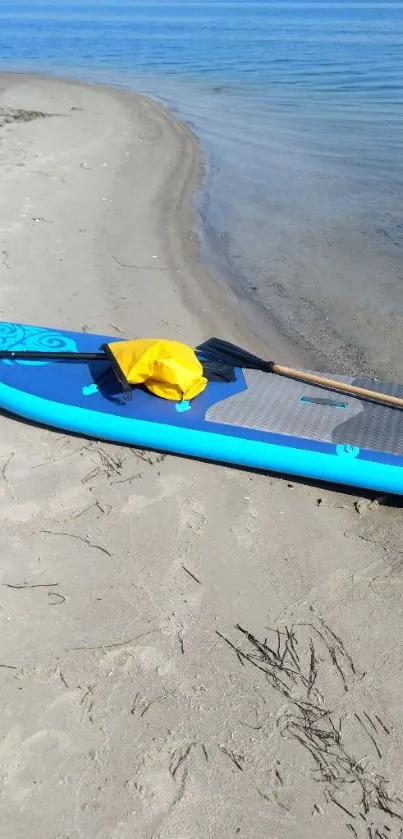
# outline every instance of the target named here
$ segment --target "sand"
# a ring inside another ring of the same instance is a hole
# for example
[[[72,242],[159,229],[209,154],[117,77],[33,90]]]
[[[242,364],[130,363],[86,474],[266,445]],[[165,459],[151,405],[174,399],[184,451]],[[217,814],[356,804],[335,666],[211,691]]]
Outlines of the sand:
[[[295,839],[400,836],[402,805],[402,694],[401,639],[403,633],[400,507],[395,503],[296,481],[71,437],[1,417],[0,460],[1,575],[0,594],[1,776],[0,833],[8,839],[200,839],[229,837]],[[126,335],[165,335],[194,343],[215,333],[257,348],[259,336],[231,293],[199,264],[191,198],[203,173],[196,140],[186,128],[148,100],[116,90],[24,76],[3,76],[0,81],[0,227],[1,319]],[[272,654],[236,629],[237,623],[274,648]],[[278,351],[278,338],[266,335],[265,351]],[[242,650],[237,655],[224,638]]]

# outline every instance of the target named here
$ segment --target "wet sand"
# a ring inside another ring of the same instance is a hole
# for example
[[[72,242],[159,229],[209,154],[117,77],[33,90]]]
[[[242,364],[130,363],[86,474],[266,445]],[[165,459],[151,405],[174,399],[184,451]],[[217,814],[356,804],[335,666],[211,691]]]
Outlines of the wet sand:
[[[71,437],[2,417],[0,450],[1,588],[1,823],[7,838],[92,839],[254,837],[340,839],[353,827],[360,839],[377,828],[390,837],[399,837],[400,821],[384,809],[400,813],[403,713],[400,698],[403,686],[400,645],[403,630],[400,507],[330,488]],[[235,297],[200,266],[191,197],[203,174],[197,141],[185,127],[148,99],[111,89],[25,76],[3,76],[0,80],[0,135],[1,319],[128,336],[159,334],[195,343],[215,333],[261,350],[261,339]],[[286,353],[273,333],[266,334],[265,351]],[[238,624],[269,644],[272,654],[241,634]],[[252,652],[266,661],[244,658]]]

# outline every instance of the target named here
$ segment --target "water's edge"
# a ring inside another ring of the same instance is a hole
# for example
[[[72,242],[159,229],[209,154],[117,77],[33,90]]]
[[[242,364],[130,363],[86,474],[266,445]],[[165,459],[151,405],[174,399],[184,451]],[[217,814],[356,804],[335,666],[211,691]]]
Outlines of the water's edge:
[[[0,7],[0,68],[118,86],[150,97],[194,131],[206,163],[203,188],[195,195],[201,259],[226,281],[253,316],[254,327],[269,339],[268,328],[277,330],[297,352],[305,352],[314,365],[337,372],[373,374],[400,379],[403,350],[403,156],[403,69],[401,58],[403,7],[399,0],[356,0],[347,4],[344,0],[264,0],[192,0],[137,2],[102,0],[60,0],[55,5],[46,0],[2,0]]]
[[[235,236],[223,231],[226,210],[231,213],[223,198],[221,218],[219,214],[221,197],[216,181],[221,169],[215,157],[214,144],[201,132],[195,120],[187,116],[185,107],[174,100],[164,92],[159,94],[153,90],[153,85],[139,85],[137,91],[133,84],[115,78],[112,83],[106,79],[98,79],[97,83],[120,90],[144,95],[164,108],[173,119],[180,120],[193,133],[198,141],[204,163],[204,177],[194,197],[196,232],[200,245],[200,259],[207,269],[235,292],[249,320],[255,338],[267,346],[273,343],[284,347],[289,359],[304,360],[305,364],[325,371],[347,373],[358,371],[368,375],[393,378],[400,376],[400,354],[398,364],[393,364],[389,350],[394,323],[382,325],[382,347],[386,352],[386,360],[358,339],[364,335],[366,301],[363,299],[363,316],[359,312],[359,301],[353,296],[351,308],[338,296],[329,301],[326,297],[320,265],[317,272],[317,284],[309,288],[303,273],[296,273],[291,284],[289,278],[298,263],[294,242],[291,235],[282,254],[281,240],[284,224],[292,230],[295,220],[287,217],[287,207],[283,208],[279,224],[275,212],[272,218],[268,210],[262,241],[267,244],[267,236],[273,236],[273,266],[263,253],[260,270],[256,260],[234,259],[234,246]],[[322,239],[314,238],[312,243],[305,239],[312,231],[307,227],[296,232],[296,239],[308,254],[307,260],[313,262],[317,251],[324,264]],[[48,70],[34,75],[65,79],[85,84],[94,84],[93,78],[79,70],[66,76]],[[389,317],[397,322],[401,316],[398,304],[393,312],[393,296],[390,305]],[[251,239],[251,250],[261,247],[259,236]],[[362,330],[353,331],[350,324],[358,317]],[[281,170],[279,177],[279,189],[288,185]],[[394,349],[397,355],[403,340],[403,329]],[[399,251],[400,242],[392,242],[390,235],[387,245]],[[354,242],[354,231],[350,236]]]

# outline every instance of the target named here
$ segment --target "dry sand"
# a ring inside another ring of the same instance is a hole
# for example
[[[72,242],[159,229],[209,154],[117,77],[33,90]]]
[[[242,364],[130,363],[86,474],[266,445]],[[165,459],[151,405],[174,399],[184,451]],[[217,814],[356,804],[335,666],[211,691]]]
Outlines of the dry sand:
[[[12,839],[224,839],[237,836],[247,839],[398,838],[401,834],[403,684],[400,647],[403,631],[400,509],[306,483],[74,438],[2,417],[0,451],[1,582],[0,591],[1,649],[0,835]],[[116,91],[51,80],[6,75],[0,82],[1,319],[127,335],[166,335],[194,343],[214,333],[255,346],[252,328],[231,297],[198,264],[190,197],[201,171],[197,143],[188,130],[148,100]],[[235,652],[220,636],[268,661],[258,668]],[[257,648],[234,627],[239,623],[275,649]],[[22,109],[47,115],[16,122]],[[272,336],[267,336],[266,351],[278,349]]]

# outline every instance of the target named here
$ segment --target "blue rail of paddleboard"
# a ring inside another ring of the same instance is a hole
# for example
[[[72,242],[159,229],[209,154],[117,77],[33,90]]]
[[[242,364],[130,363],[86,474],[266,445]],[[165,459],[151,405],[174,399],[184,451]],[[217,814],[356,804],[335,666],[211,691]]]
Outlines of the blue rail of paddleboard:
[[[180,411],[176,403],[156,398],[143,388],[136,388],[129,403],[124,399],[119,385],[105,363],[38,362],[3,361],[0,366],[0,404],[5,410],[36,422],[88,436],[238,465],[401,494],[403,490],[403,457],[381,452],[354,449],[330,443],[205,421],[206,411],[214,404],[246,389],[243,371],[236,368],[236,380],[232,383],[209,383],[206,389],[191,405],[191,409]],[[0,323],[0,349],[38,349],[92,352],[99,350],[102,343],[117,340],[107,336],[53,330],[10,323]]]

